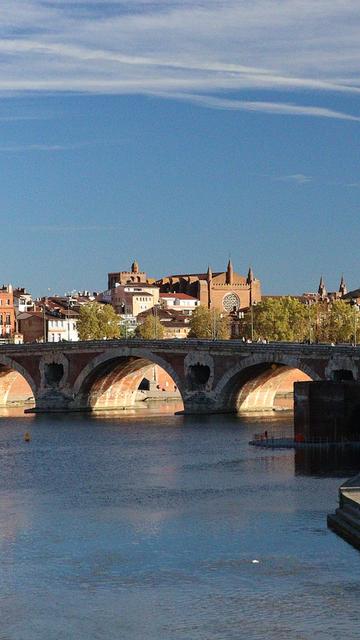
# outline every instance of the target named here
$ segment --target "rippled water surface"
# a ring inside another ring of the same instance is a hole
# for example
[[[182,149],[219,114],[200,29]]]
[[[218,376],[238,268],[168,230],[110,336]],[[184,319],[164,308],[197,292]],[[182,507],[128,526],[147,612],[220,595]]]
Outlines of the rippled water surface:
[[[326,528],[326,514],[336,508],[338,485],[352,471],[342,459],[336,476],[332,460],[286,451],[260,450],[247,445],[251,435],[265,427],[255,419],[218,416],[195,418],[169,415],[25,416],[9,412],[0,416],[0,640],[145,640],[312,639],[359,639],[360,554]],[[279,418],[266,424],[268,429],[285,431],[291,419]],[[31,443],[22,441],[25,430],[31,431]]]

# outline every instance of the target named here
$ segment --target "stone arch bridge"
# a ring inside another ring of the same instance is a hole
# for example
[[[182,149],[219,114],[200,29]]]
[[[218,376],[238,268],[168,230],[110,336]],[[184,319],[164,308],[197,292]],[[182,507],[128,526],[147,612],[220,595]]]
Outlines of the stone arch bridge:
[[[69,343],[18,345],[0,345],[0,394],[8,393],[15,374],[20,374],[30,387],[35,401],[35,412],[81,411],[105,408],[121,408],[133,405],[139,384],[149,367],[157,364],[169,374],[182,397],[185,413],[225,413],[250,410],[272,409],[276,395],[284,386],[285,381],[295,384],[295,423],[303,430],[305,422],[311,422],[311,410],[316,408],[315,414],[321,415],[323,405],[327,407],[341,391],[343,399],[337,403],[356,405],[358,384],[360,377],[360,349],[349,346],[309,345],[288,343],[246,344],[239,341],[168,340],[150,341],[132,339],[126,340],[92,341]],[[355,401],[344,400],[344,389],[350,389]]]

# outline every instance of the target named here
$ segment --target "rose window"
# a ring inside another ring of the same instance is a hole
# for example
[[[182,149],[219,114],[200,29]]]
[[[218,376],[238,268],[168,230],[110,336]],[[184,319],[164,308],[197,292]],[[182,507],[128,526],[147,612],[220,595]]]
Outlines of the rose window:
[[[226,295],[223,300],[223,306],[226,311],[229,312],[236,310],[236,311],[240,309],[240,302],[239,298],[236,294],[232,293],[227,295]]]

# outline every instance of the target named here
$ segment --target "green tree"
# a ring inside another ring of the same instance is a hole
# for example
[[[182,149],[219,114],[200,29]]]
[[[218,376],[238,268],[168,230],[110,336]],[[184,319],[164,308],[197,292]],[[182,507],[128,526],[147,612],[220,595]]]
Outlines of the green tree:
[[[116,338],[120,337],[122,332],[120,331],[119,318],[115,312],[114,308],[110,305],[105,305],[97,302],[93,302],[80,307],[79,318],[77,328],[80,340],[96,340]]]
[[[357,320],[356,314],[358,309],[341,300],[337,300],[327,305],[326,309],[322,308],[318,320],[318,331],[319,341],[326,342],[354,342],[355,327]]]
[[[253,327],[254,339],[267,339],[271,341],[278,341],[301,342],[305,341],[318,342],[353,342],[355,338],[356,317],[357,309],[341,300],[337,300],[333,302],[319,302],[311,304],[305,304],[297,299],[289,297],[267,298],[253,308],[253,317],[249,311],[244,320],[244,337],[251,337],[251,323]]]
[[[135,335],[140,338],[149,340],[156,339],[163,339],[164,335],[164,328],[160,321],[158,317],[154,315],[149,315],[145,318],[144,322],[138,325],[135,331]]]
[[[254,340],[265,339],[272,341],[288,341],[301,342],[309,338],[309,328],[308,311],[305,305],[297,299],[289,297],[283,297],[279,298],[267,298],[260,303],[253,307],[253,322],[249,311],[246,317],[247,338],[251,332],[250,327],[253,323]]]
[[[202,306],[198,306],[191,315],[190,322],[190,327],[189,338],[208,339],[230,339],[230,325],[228,317],[223,315],[217,310],[210,310]]]

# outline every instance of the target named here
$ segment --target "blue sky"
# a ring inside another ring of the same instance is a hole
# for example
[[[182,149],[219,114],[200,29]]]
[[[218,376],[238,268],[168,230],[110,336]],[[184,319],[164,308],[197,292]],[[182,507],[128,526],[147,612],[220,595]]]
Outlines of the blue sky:
[[[360,181],[359,159],[360,105],[360,9],[358,0],[181,0],[46,1],[18,0],[2,0],[0,19],[0,203],[2,231],[2,281],[22,285],[37,294],[82,289],[105,289],[107,271],[127,268],[135,257],[142,268],[155,277],[177,272],[224,269],[230,254],[236,271],[246,273],[250,263],[267,293],[298,293],[316,289],[321,273],[329,290],[337,288],[342,272],[351,288],[360,286],[358,250]]]

